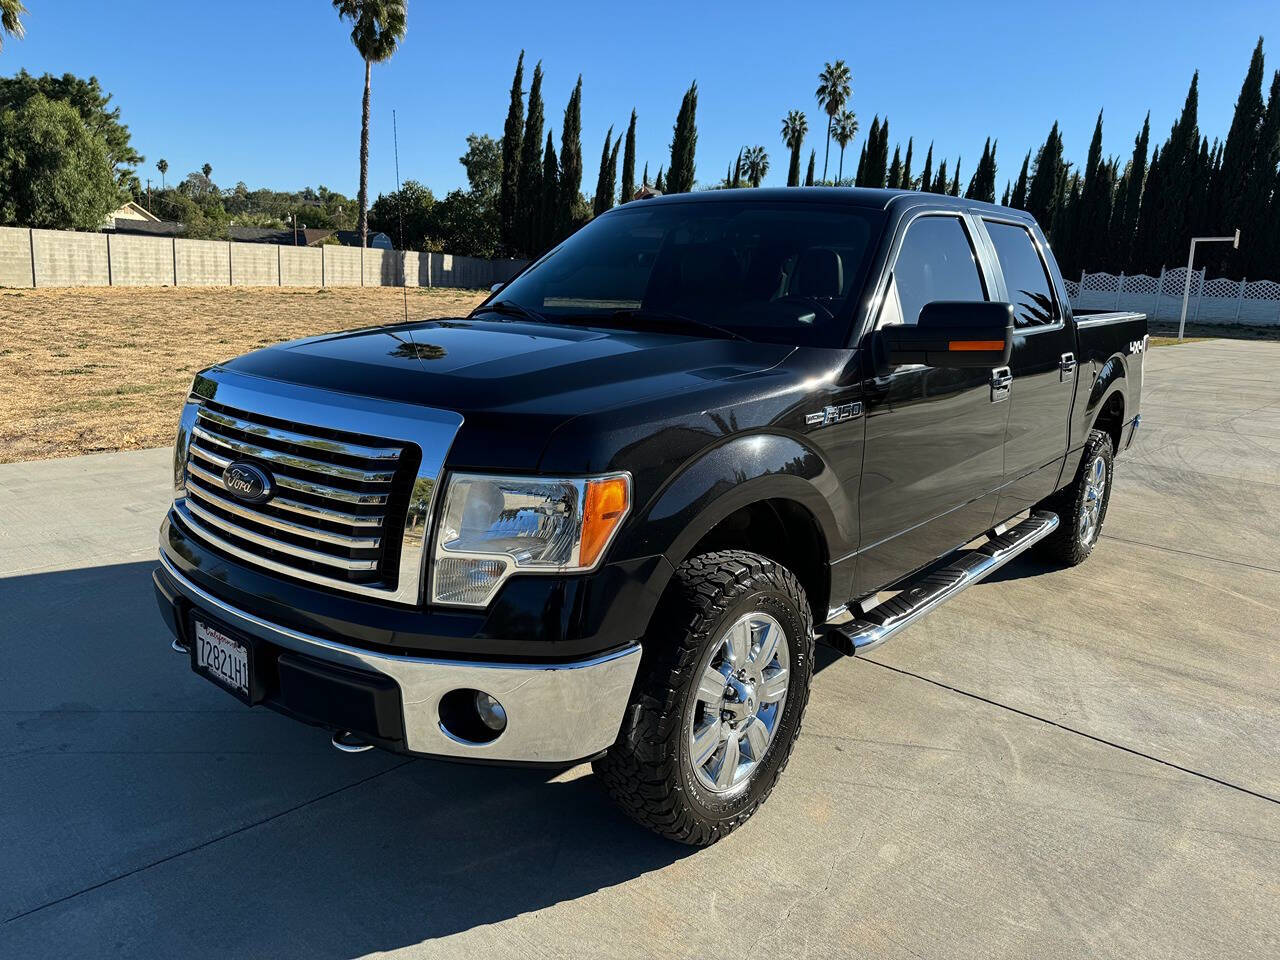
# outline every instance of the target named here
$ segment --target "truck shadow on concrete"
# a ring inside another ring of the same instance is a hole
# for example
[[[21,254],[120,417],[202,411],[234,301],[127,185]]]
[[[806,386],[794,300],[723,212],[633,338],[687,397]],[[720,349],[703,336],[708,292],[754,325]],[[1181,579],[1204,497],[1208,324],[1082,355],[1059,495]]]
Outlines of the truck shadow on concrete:
[[[0,939],[25,957],[95,955],[111,942],[113,955],[344,958],[411,945],[515,917],[644,876],[695,852],[647,833],[618,813],[585,766],[562,773],[413,760],[375,752],[349,757],[330,749],[325,734],[260,709],[249,710],[196,676],[170,646],[151,594],[152,561],[0,579],[0,696],[6,802],[0,818],[8,842],[0,859]]]

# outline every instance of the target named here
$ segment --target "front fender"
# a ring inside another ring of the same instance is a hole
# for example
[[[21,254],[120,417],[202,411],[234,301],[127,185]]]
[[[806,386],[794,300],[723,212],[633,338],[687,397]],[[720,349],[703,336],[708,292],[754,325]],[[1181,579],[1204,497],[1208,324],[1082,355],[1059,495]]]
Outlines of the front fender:
[[[634,524],[628,524],[635,533],[622,546],[619,556],[663,554],[674,566],[684,560],[699,540],[729,515],[752,503],[772,499],[793,501],[812,515],[827,543],[829,556],[838,557],[853,551],[856,538],[856,505],[848,499],[833,470],[816,450],[789,434],[760,433],[732,438],[702,453],[673,476],[637,513]]]

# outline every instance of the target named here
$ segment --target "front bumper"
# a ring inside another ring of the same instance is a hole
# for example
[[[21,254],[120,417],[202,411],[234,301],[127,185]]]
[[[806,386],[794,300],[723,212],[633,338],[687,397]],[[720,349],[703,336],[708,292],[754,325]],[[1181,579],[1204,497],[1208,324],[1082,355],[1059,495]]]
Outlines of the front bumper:
[[[162,550],[155,578],[162,613],[177,637],[185,643],[185,610],[193,608],[250,636],[271,650],[292,652],[345,672],[368,675],[374,684],[393,681],[398,691],[403,740],[372,733],[370,739],[409,753],[463,759],[551,764],[570,763],[598,754],[616,740],[639,665],[641,649],[635,644],[585,660],[568,663],[493,663],[458,661],[388,654],[355,647],[274,624],[215,597],[185,577]],[[498,738],[486,743],[469,742],[450,733],[441,722],[441,699],[453,690],[481,690],[495,697],[506,709],[507,725]],[[313,710],[304,718],[326,726],[326,717]]]

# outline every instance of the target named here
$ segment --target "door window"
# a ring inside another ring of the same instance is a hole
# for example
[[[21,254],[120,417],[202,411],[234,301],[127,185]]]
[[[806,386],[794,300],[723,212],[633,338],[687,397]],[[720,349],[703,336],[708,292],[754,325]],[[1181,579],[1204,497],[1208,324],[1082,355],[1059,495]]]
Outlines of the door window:
[[[1015,308],[1015,326],[1021,329],[1053,325],[1059,320],[1051,283],[1043,261],[1028,230],[1019,225],[992,221],[983,221],[991,239],[1005,279],[1008,295]]]
[[[913,221],[908,228],[896,260],[880,322],[881,326],[893,324],[915,324],[922,308],[932,301],[985,301],[987,296],[972,243],[961,219],[954,216],[926,216]]]

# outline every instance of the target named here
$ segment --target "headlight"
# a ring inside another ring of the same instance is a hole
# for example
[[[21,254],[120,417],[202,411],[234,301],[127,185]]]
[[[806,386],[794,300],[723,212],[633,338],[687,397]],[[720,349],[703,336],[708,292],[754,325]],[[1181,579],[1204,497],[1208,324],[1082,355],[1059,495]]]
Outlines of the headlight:
[[[630,477],[624,473],[577,480],[456,474],[450,478],[435,546],[431,597],[433,603],[484,607],[507,578],[517,572],[554,573],[579,572],[594,569],[630,508]]]

